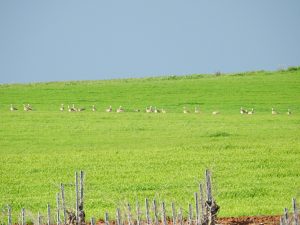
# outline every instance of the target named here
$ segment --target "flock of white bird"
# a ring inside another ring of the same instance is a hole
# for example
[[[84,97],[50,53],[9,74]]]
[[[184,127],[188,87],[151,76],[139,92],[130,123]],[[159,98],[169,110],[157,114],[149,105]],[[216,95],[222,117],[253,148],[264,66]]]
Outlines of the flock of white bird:
[[[86,110],[87,109],[80,107],[75,107],[74,103],[72,106],[68,105],[66,109],[63,103],[58,110],[62,111],[62,112],[66,110],[70,112],[78,112]],[[162,108],[163,109],[159,109],[155,106],[156,107],[148,106],[150,107],[146,107],[145,112],[148,113],[166,113],[166,110]],[[250,110],[244,109],[242,106],[240,109],[240,114],[246,114],[251,115],[255,112],[253,108]],[[32,111],[33,109],[31,105],[29,104],[23,104],[23,110],[26,111]],[[125,112],[124,107],[120,106],[115,110],[118,114],[119,113]],[[12,104],[10,106],[10,111],[16,111],[19,109]],[[191,112],[187,107],[183,107],[183,113],[188,114],[186,113],[191,113]],[[111,105],[104,111],[108,112],[112,112],[114,111]],[[271,115],[276,115],[280,113],[276,111],[275,111],[273,107],[271,110]],[[200,113],[200,108],[195,106],[194,113]],[[92,105],[91,109],[93,112],[97,111],[95,105]],[[216,115],[220,113],[219,111],[214,111],[213,110],[212,115]],[[286,113],[289,115],[292,113],[290,109],[288,109]],[[135,112],[139,112],[142,110],[138,109],[134,109],[133,111]]]

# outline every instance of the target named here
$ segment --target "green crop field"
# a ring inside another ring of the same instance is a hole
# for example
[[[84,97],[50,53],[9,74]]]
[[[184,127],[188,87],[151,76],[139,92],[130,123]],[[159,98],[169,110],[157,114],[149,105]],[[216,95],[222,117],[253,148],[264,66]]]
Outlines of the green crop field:
[[[74,201],[73,193],[74,171],[84,170],[86,174],[85,185],[85,204],[87,217],[103,218],[105,211],[111,212],[114,219],[116,207],[128,201],[134,203],[138,199],[143,203],[145,197],[152,199],[165,200],[169,205],[172,201],[186,209],[189,202],[193,202],[193,193],[198,190],[198,182],[204,178],[205,168],[211,169],[213,176],[213,191],[217,201],[221,208],[219,216],[262,215],[281,214],[284,207],[290,207],[292,197],[297,197],[300,201],[300,68],[294,68],[284,71],[268,72],[262,71],[228,75],[197,75],[99,81],[82,81],[0,85],[0,207],[5,208],[6,204],[11,204],[15,218],[23,206],[32,213],[39,211],[45,214],[48,201],[54,208],[56,195],[61,182],[67,184],[67,204],[70,208]],[[60,112],[59,108],[61,103],[87,108],[82,112]],[[154,106],[167,110],[166,114],[145,113],[145,106]],[[115,109],[121,105],[125,109],[124,113],[108,113],[104,111],[110,104]],[[248,109],[254,108],[255,115],[241,115],[239,111],[241,106]],[[23,104],[31,104],[34,110],[30,112],[23,111]],[[193,113],[194,106],[200,106],[201,114]],[[182,114],[183,106],[192,111],[188,114]],[[280,114],[271,116],[272,106]],[[10,103],[20,110],[9,111]],[[97,112],[91,112],[91,105],[96,105]],[[220,115],[211,115],[214,110],[220,111]],[[290,116],[286,114],[288,107],[293,112]],[[142,112],[132,112],[138,108]]]

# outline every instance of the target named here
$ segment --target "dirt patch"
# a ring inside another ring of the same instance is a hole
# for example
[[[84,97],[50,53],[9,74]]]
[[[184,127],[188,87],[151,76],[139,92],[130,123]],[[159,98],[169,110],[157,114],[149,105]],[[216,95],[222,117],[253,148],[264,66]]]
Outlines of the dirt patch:
[[[279,225],[280,223],[280,216],[245,216],[243,217],[232,217],[222,218],[218,218],[217,223],[217,224],[230,225],[260,225],[264,224],[265,225]]]

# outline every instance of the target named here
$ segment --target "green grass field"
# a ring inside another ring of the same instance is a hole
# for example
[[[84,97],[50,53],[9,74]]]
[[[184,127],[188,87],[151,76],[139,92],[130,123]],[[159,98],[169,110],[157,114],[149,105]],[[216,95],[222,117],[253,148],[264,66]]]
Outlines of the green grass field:
[[[231,75],[194,75],[178,77],[173,76],[153,78],[100,81],[60,82],[25,84],[0,85],[0,208],[10,203],[16,215],[23,206],[34,214],[39,210],[45,213],[47,201],[55,207],[55,195],[59,190],[59,183],[73,183],[75,170],[84,170],[86,174],[86,208],[87,216],[103,217],[106,210],[115,215],[115,207],[127,201],[134,203],[138,198],[142,203],[144,198],[164,200],[169,204],[173,200],[176,204],[187,208],[188,202],[193,202],[193,193],[198,190],[198,182],[203,179],[205,168],[211,169],[213,174],[214,192],[217,202],[221,207],[220,216],[228,216],[278,214],[282,213],[283,207],[290,207],[292,197],[300,197],[300,69],[273,72],[255,72]],[[94,103],[99,111],[69,112],[58,112],[61,103],[90,108]],[[144,112],[146,106],[151,105],[166,109],[166,114],[148,114]],[[115,108],[122,105],[127,112],[118,114],[104,112],[110,104]],[[185,106],[191,110],[198,105],[202,108],[200,114],[183,114],[181,109]],[[255,115],[240,115],[239,110],[241,106],[255,109]],[[23,112],[22,103],[30,103],[35,109],[31,112]],[[67,188],[67,204],[71,205],[73,186]],[[10,112],[9,107],[11,103],[18,107],[18,111]],[[271,115],[272,106],[278,111],[280,115]],[[290,117],[286,113],[288,107],[294,112]],[[213,110],[221,111],[219,115],[210,115]],[[143,112],[131,112],[136,108],[140,108]]]

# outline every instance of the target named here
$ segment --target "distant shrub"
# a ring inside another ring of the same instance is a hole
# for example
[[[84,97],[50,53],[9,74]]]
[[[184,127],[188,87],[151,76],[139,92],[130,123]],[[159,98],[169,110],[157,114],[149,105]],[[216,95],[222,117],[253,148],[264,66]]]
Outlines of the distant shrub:
[[[289,66],[287,70],[290,71],[295,71],[300,70],[300,67],[291,66],[290,68]]]
[[[215,71],[215,76],[221,76],[223,74],[219,71],[217,71],[216,73]]]

